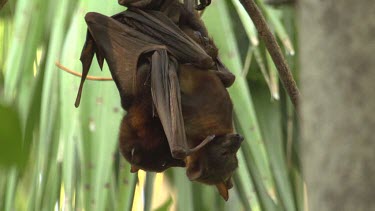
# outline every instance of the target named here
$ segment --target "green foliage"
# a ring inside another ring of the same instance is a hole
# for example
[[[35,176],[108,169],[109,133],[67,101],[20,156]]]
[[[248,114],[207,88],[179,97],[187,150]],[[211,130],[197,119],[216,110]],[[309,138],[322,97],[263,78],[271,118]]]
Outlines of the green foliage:
[[[16,166],[20,167],[24,164],[27,154],[28,149],[23,146],[22,141],[22,133],[20,120],[17,111],[13,108],[9,106],[1,105],[0,103],[0,115],[2,119],[0,122],[0,167],[7,168],[11,168],[12,166]]]
[[[298,163],[298,129],[292,106],[279,83],[276,70],[250,19],[237,0],[225,1],[215,0],[204,13],[203,18],[211,35],[219,48],[222,60],[236,76],[236,82],[229,90],[234,106],[236,129],[246,138],[238,155],[239,167],[234,177],[234,187],[230,192],[229,202],[223,202],[215,188],[190,182],[187,178],[183,169],[170,169],[164,175],[163,186],[154,174],[131,174],[129,166],[118,153],[117,142],[119,124],[123,115],[117,90],[113,82],[99,82],[87,81],[84,88],[81,105],[77,110],[73,105],[80,79],[59,70],[55,65],[56,60],[73,70],[81,71],[79,58],[86,34],[84,16],[89,10],[111,15],[124,9],[115,2],[65,0],[57,1],[35,0],[8,1],[0,13],[0,62],[0,168],[0,210],[70,210],[74,209],[97,210],[126,210],[137,209],[139,202],[145,210],[168,210],[174,207],[179,210],[303,210],[303,183]],[[295,41],[294,13],[290,8],[274,8],[257,1],[285,51],[287,59],[292,69],[296,70]],[[90,74],[98,76],[110,76],[107,65],[101,73],[97,64],[93,62]],[[167,193],[166,201],[158,201],[161,193]],[[140,195],[144,196],[143,202]]]

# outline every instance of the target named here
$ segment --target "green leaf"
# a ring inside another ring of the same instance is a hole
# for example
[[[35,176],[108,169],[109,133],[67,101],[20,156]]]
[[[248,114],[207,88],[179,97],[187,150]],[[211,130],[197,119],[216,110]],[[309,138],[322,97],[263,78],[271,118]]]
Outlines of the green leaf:
[[[20,120],[19,115],[16,109],[12,106],[0,104],[0,114],[1,118],[0,123],[0,166],[7,168],[14,166],[18,167],[22,167],[25,163],[27,156],[28,149],[24,147],[22,140],[22,133]]]
[[[149,211],[151,210],[151,206],[153,197],[152,191],[153,189],[155,177],[156,173],[152,172],[147,172],[146,174],[145,191],[145,198],[144,207],[144,211]]]
[[[269,98],[264,95],[265,91],[259,86],[255,89],[253,89],[255,94],[254,99],[257,111],[257,115],[266,146],[266,149],[268,153],[272,172],[275,182],[275,194],[279,201],[280,205],[286,210],[295,210],[295,205],[294,201],[292,188],[287,165],[286,164],[286,159],[284,147],[281,130],[281,126],[280,101],[270,101]]]
[[[191,183],[186,176],[185,171],[185,169],[178,168],[174,168],[176,169],[173,169],[173,176],[174,180],[173,183],[177,193],[177,210],[192,211],[194,210],[193,207],[194,202],[193,199],[192,185]]]
[[[168,197],[170,198],[162,205],[153,211],[169,211],[173,202],[173,201],[172,197]]]

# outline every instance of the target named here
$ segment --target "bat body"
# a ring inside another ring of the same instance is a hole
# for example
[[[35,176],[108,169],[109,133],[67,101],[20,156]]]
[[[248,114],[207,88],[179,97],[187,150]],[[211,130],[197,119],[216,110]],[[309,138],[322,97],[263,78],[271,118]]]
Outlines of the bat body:
[[[229,199],[227,190],[231,188],[231,175],[238,165],[236,154],[239,148],[243,138],[237,134],[233,134],[232,115],[233,107],[228,93],[223,85],[223,83],[214,71],[210,70],[202,70],[191,65],[181,65],[179,75],[179,80],[181,91],[181,100],[184,123],[188,141],[190,147],[194,147],[199,144],[207,136],[214,134],[215,138],[198,152],[192,154],[186,158],[187,175],[190,180],[202,182],[203,183],[217,186],[220,193],[225,199]]]
[[[240,146],[243,137],[233,133],[232,118],[233,107],[226,88],[234,82],[234,76],[227,70],[218,57],[217,48],[209,37],[206,29],[196,13],[191,13],[181,4],[174,0],[151,0],[131,1],[131,6],[127,5],[129,1],[119,0],[119,3],[129,6],[129,10],[110,17],[95,13],[88,13],[85,18],[89,29],[85,45],[82,52],[81,59],[83,66],[82,78],[76,102],[78,107],[84,81],[95,53],[101,68],[105,58],[120,94],[122,106],[128,112],[121,122],[120,133],[120,148],[123,155],[132,165],[133,172],[139,169],[159,172],[173,166],[186,166],[189,179],[217,186],[221,195],[227,200],[228,190],[232,186],[230,180],[237,165],[236,153]]]
[[[176,159],[172,157],[169,145],[161,123],[159,118],[155,117],[155,112],[152,103],[150,75],[150,64],[147,61],[138,67],[137,76],[137,91],[130,106],[127,110],[127,114],[123,118],[120,128],[119,142],[120,144],[120,150],[123,155],[132,165],[131,171],[135,172],[139,169],[160,172],[170,167],[175,166],[185,167],[185,163],[184,160]]]

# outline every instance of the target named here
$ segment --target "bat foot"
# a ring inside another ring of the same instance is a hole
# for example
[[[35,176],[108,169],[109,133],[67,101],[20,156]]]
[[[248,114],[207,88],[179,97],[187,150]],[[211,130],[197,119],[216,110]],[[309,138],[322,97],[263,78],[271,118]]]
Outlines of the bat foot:
[[[200,0],[200,4],[199,4],[194,8],[197,10],[202,10],[204,9],[211,4],[211,0]]]

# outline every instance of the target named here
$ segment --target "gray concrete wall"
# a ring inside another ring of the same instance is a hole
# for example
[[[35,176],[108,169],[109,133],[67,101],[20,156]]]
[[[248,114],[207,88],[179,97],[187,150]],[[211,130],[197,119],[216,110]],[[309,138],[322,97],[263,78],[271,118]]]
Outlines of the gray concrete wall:
[[[301,109],[303,142],[301,151],[302,155],[304,174],[307,181],[310,211],[339,210],[355,211],[360,210],[375,210],[375,1],[371,0],[358,1],[352,0],[327,0],[323,1],[311,0],[298,0],[300,40],[301,72],[300,86],[302,95],[302,105]]]

